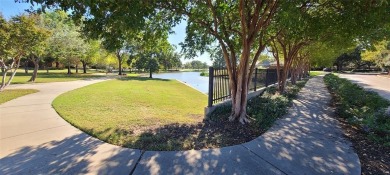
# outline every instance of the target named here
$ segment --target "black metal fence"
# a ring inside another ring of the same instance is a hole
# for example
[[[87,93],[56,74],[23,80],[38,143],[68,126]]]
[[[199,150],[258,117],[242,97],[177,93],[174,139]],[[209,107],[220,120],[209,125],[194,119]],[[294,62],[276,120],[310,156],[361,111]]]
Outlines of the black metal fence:
[[[214,104],[224,101],[231,98],[231,93],[229,87],[229,77],[228,72],[226,68],[217,68],[209,67],[209,80],[208,103],[209,108]],[[258,69],[257,67],[253,73],[249,87],[249,91],[255,91],[263,87],[266,87],[277,82],[277,69]]]

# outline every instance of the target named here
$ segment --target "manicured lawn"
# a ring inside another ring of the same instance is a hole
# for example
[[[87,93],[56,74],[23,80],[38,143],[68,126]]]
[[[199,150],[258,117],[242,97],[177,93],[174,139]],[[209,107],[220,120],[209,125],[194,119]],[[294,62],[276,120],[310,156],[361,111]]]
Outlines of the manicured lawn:
[[[37,91],[39,90],[31,89],[5,89],[4,91],[0,92],[0,104],[4,103],[13,99],[26,95],[33,93],[39,92]]]
[[[157,136],[143,133],[163,126],[195,124],[203,121],[204,108],[207,104],[207,96],[177,81],[145,78],[123,78],[119,80],[112,80],[92,85],[71,91],[61,95],[53,101],[53,106],[60,115],[71,124],[92,135],[100,139],[110,143],[127,147],[146,149],[163,150],[168,150],[177,149],[176,143],[159,142]]]
[[[147,150],[183,150],[224,147],[244,143],[252,140],[262,134],[272,125],[275,120],[285,114],[292,99],[296,97],[300,88],[304,86],[306,81],[300,82],[295,86],[288,85],[287,89],[288,93],[281,95],[275,94],[276,88],[270,88],[261,96],[251,99],[248,103],[248,114],[252,121],[248,126],[228,121],[231,107],[223,107],[216,110],[209,116],[209,120],[203,120],[204,108],[207,104],[207,96],[177,81],[145,78],[126,78],[119,80],[112,80],[92,85],[63,94],[54,100],[53,106],[62,117],[70,123],[89,134],[109,143],[126,147]]]
[[[322,71],[310,71],[309,75],[310,73],[310,76],[314,77],[312,76],[316,76],[324,74],[324,72]]]
[[[82,73],[82,70],[78,70],[80,71],[76,75],[75,70],[72,70],[72,74],[68,76],[66,68],[63,70],[49,70],[49,73],[46,72],[46,70],[39,70],[38,72],[38,76],[35,82],[36,83],[58,82],[72,81],[91,78],[96,78],[108,76],[115,76],[115,74],[111,74],[107,75],[104,73],[99,73],[94,70],[90,70],[85,74]],[[19,69],[11,83],[12,84],[25,84],[30,82],[26,82],[31,78],[32,73],[32,69],[31,71],[30,69],[28,74],[24,74],[24,70],[20,69]],[[127,74],[127,76],[138,76],[138,74]]]

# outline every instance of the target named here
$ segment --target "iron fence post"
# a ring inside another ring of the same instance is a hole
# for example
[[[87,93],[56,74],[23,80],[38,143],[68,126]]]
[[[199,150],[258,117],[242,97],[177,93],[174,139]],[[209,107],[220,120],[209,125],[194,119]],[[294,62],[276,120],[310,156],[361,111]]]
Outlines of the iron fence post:
[[[208,98],[208,107],[212,107],[213,105],[213,86],[214,82],[213,84],[214,76],[214,69],[213,67],[209,67],[209,83]]]

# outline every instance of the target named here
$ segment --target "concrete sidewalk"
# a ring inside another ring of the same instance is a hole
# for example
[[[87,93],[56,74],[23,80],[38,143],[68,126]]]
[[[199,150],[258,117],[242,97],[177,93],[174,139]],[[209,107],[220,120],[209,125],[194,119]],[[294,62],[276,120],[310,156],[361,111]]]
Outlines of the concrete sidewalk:
[[[0,105],[0,174],[8,175],[9,174],[84,174],[88,173],[93,174],[129,174],[136,161],[141,156],[141,151],[124,148],[105,143],[82,132],[62,119],[51,106],[52,101],[59,95],[65,92],[81,87],[95,83],[100,82],[105,80],[84,80],[80,81],[34,84],[14,85],[9,88],[25,88],[38,89],[39,92],[18,98]]]
[[[315,77],[309,81],[285,117],[277,121],[275,125],[267,132],[253,141],[239,145],[217,149],[194,150],[188,151],[149,151],[143,152],[139,150],[123,148],[102,142],[83,133],[66,122],[52,109],[51,104],[55,97],[64,92],[100,81],[100,80],[39,84],[25,87],[39,89],[39,93],[27,95],[0,105],[0,124],[1,128],[0,149],[0,174],[140,174],[360,174],[360,165],[358,156],[353,151],[348,142],[342,138],[342,132],[338,125],[337,120],[330,118],[333,110],[328,107],[330,96],[325,87],[321,77]]]

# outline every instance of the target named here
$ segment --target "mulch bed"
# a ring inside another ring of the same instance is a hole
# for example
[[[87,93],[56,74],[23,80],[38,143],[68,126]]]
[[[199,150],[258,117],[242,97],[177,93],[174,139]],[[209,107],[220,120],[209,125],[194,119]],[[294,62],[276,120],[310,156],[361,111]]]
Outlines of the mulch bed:
[[[230,122],[227,120],[221,120],[216,122],[208,121],[200,122],[197,124],[175,124],[165,125],[161,127],[146,129],[140,137],[151,137],[150,142],[145,142],[145,140],[140,144],[132,147],[149,150],[159,150],[161,149],[166,150],[167,148],[161,146],[169,143],[172,147],[167,150],[187,150],[194,149],[196,150],[208,148],[217,148],[239,144],[251,141],[259,136],[266,131],[266,128],[262,129],[257,129],[251,124],[243,125],[236,122]]]
[[[360,160],[361,166],[361,171],[362,175],[373,175],[390,174],[390,147],[386,147],[380,144],[370,140],[364,132],[360,129],[351,125],[345,120],[341,118],[337,117],[338,121],[339,120],[344,132],[344,137],[348,139],[352,142],[354,150],[358,155]]]

